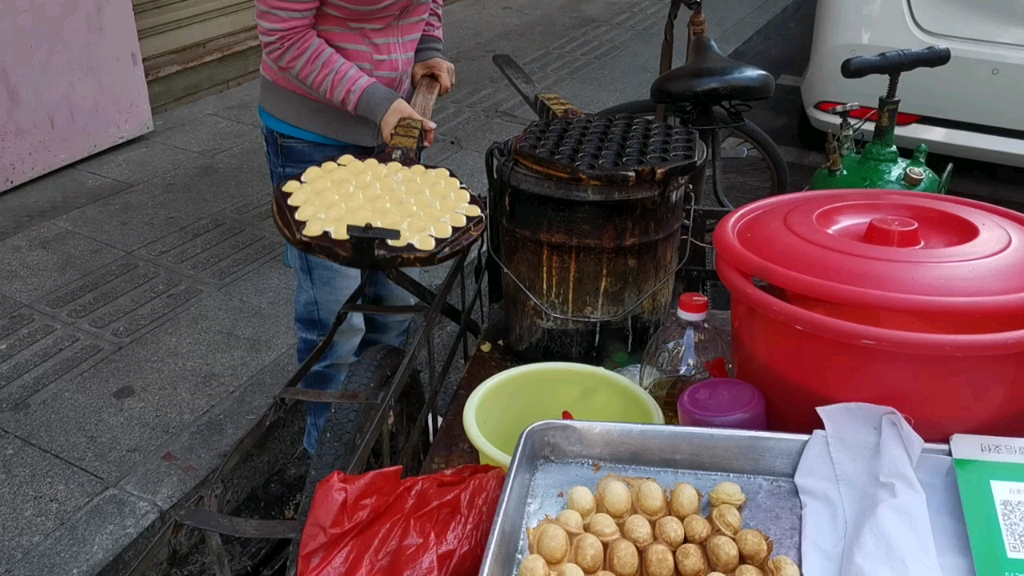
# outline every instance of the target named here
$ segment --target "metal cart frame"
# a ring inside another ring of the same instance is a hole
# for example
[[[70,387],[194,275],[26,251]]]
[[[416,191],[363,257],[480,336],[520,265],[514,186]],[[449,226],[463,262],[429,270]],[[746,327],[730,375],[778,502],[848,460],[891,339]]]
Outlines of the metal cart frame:
[[[436,402],[461,346],[464,362],[468,361],[470,352],[468,335],[479,338],[487,313],[481,293],[489,259],[482,233],[449,261],[452,265],[437,291],[431,290],[399,268],[365,269],[361,283],[338,312],[329,332],[287,382],[263,415],[238,442],[206,483],[199,496],[166,524],[130,572],[130,576],[138,576],[171,563],[174,555],[161,552],[186,548],[180,544],[198,531],[202,534],[212,566],[217,576],[231,576],[229,561],[220,537],[226,535],[244,538],[299,540],[303,522],[296,519],[257,519],[236,517],[221,511],[220,503],[225,479],[252,450],[271,425],[283,416],[294,402],[363,403],[373,407],[370,423],[356,438],[355,454],[345,473],[362,473],[375,446],[382,446],[380,466],[419,466],[425,454],[416,455],[416,447],[421,445],[425,433],[435,437],[440,424]],[[297,387],[330,346],[339,328],[352,313],[390,314],[422,314],[422,322],[406,342],[404,358],[386,386],[379,393],[358,394],[303,389]],[[414,429],[402,446],[397,447],[398,458],[392,458],[390,411],[416,372],[416,360],[421,350],[425,353],[427,362],[426,403],[415,418]],[[382,275],[417,299],[419,303],[409,306],[379,306],[360,303],[375,275]],[[448,350],[438,351],[434,331],[441,316],[459,326],[456,335]],[[458,307],[450,302],[456,284],[460,285]],[[471,276],[467,283],[467,266],[472,264]],[[479,319],[473,318],[474,309],[479,310]]]

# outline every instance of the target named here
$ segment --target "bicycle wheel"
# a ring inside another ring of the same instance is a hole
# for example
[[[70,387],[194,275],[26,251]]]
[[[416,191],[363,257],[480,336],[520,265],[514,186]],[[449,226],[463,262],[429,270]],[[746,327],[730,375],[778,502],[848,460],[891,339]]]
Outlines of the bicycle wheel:
[[[298,520],[304,522],[308,514],[316,487],[326,476],[337,470],[346,471],[352,462],[358,443],[372,420],[376,405],[368,403],[334,403],[326,420],[312,460],[297,513]],[[367,349],[351,367],[343,385],[345,392],[363,393],[383,390],[397,371],[405,355],[405,351],[394,346],[379,345]],[[394,429],[399,422],[409,421],[407,411],[418,414],[425,400],[422,388],[414,373],[396,401],[388,425]],[[296,575],[299,545],[298,541],[294,541],[289,552],[288,576]],[[382,446],[379,438],[373,452],[379,456]],[[372,457],[366,468],[377,467]]]
[[[757,126],[745,119],[744,124],[719,130],[721,145],[719,156],[719,204],[727,208],[735,208],[758,199],[788,192],[788,170],[778,146]],[[611,116],[622,114],[643,117],[654,117],[656,105],[648,99],[623,104],[601,111],[596,115]],[[680,115],[669,106],[666,119],[668,123],[681,126],[687,125]],[[712,182],[713,174],[710,169],[706,171],[704,191],[713,191]],[[724,111],[716,108],[714,113],[722,122],[728,122],[728,117]]]

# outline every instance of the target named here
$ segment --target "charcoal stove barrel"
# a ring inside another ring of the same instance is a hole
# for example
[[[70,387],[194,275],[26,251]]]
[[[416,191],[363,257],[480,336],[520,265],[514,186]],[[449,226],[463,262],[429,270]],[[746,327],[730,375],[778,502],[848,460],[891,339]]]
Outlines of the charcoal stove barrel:
[[[508,344],[530,361],[555,360],[601,363],[616,355],[636,355],[672,312],[673,279],[679,260],[680,232],[689,210],[686,192],[687,177],[704,161],[704,148],[693,131],[631,118],[575,118],[533,123],[522,135],[492,147],[487,156],[492,256],[502,268],[501,281],[504,313],[509,332]]]

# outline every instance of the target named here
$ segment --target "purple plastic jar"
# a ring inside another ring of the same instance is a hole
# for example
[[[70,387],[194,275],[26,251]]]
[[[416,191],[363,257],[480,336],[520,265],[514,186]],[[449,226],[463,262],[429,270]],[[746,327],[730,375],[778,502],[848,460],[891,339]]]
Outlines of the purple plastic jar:
[[[760,391],[749,383],[730,378],[707,379],[690,387],[679,397],[677,404],[680,425],[688,426],[729,428],[753,430],[767,430],[767,422],[765,400]]]

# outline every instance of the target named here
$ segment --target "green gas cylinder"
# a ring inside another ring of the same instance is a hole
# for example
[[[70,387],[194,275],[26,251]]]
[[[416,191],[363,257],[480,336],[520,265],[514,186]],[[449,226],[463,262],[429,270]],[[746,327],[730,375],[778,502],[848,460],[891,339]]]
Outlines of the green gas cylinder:
[[[889,189],[927,192],[944,194],[948,191],[949,179],[941,177],[925,165],[928,149],[923,143],[916,149],[911,159],[901,158],[895,146],[883,149],[871,141],[860,154],[852,154],[842,157],[839,170],[834,171],[828,166],[819,169],[813,176],[810,186],[811,190],[834,189]]]
[[[926,165],[928,150],[924,143],[918,146],[910,159],[901,157],[894,143],[894,134],[899,100],[889,94],[879,99],[878,115],[872,140],[863,149],[861,153],[856,153],[852,142],[853,136],[849,121],[849,112],[858,109],[856,104],[835,108],[842,118],[838,141],[834,140],[830,132],[825,151],[829,162],[813,175],[809,189],[813,190],[832,189],[890,189],[947,194],[953,166],[949,165],[941,177]],[[890,93],[894,92],[895,86],[890,86]]]

